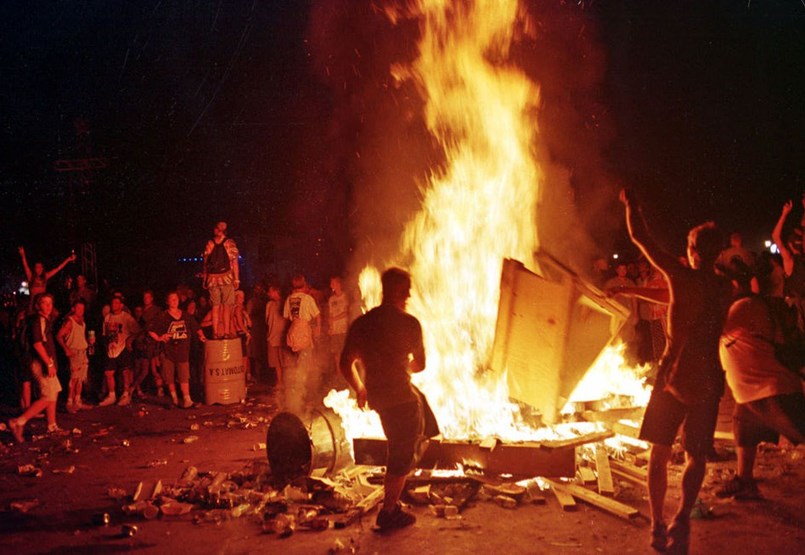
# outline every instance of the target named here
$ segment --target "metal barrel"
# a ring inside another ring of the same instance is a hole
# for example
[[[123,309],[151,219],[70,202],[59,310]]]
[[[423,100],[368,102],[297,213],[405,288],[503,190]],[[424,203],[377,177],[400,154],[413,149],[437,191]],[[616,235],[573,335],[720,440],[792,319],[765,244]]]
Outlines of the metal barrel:
[[[308,475],[315,470],[324,469],[325,475],[337,472],[352,462],[350,452],[349,443],[345,435],[340,418],[331,410],[323,407],[312,411],[308,424],[291,412],[280,412],[272,420],[268,427],[266,445],[267,455],[272,474],[282,480],[289,480]]]
[[[246,395],[245,370],[241,345],[241,339],[231,339],[209,340],[205,343],[205,367],[204,371],[205,397],[206,404],[221,404],[225,405],[238,403],[245,399]]]

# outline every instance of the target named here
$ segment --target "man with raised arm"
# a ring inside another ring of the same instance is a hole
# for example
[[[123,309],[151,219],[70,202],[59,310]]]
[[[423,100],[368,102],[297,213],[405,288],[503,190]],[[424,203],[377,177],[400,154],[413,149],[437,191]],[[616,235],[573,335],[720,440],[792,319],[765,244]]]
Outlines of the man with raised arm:
[[[715,263],[722,246],[721,234],[713,222],[707,222],[691,229],[687,239],[687,256],[690,267],[683,266],[676,257],[661,250],[651,236],[636,198],[630,190],[624,189],[619,196],[626,208],[626,220],[631,240],[654,266],[664,274],[669,286],[668,340],[654,388],[643,421],[640,438],[651,443],[648,482],[651,517],[651,546],[657,550],[683,554],[688,552],[690,529],[690,516],[704,477],[707,454],[711,451],[720,398],[724,390],[724,376],[719,363],[719,339],[730,300],[731,288],[729,281],[715,273]],[[682,497],[677,511],[667,528],[663,508],[667,486],[667,468],[680,424],[682,428],[682,444],[686,453],[686,464],[682,478]]]

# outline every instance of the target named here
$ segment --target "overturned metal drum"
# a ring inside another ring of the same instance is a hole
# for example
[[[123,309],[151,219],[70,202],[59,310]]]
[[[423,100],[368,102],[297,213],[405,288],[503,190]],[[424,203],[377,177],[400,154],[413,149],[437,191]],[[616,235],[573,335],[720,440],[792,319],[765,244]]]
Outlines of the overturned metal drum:
[[[351,462],[350,447],[339,418],[331,409],[321,408],[313,411],[308,423],[303,422],[301,418],[289,412],[280,412],[272,420],[268,427],[266,445],[267,456],[273,475],[283,480],[291,480],[295,478],[308,475],[315,470],[323,470],[325,475],[334,473],[343,468]]]

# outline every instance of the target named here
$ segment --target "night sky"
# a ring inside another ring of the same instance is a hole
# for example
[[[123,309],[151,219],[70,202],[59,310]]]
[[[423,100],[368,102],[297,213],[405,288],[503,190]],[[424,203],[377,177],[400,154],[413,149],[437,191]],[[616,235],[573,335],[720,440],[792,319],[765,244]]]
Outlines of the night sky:
[[[136,2],[77,1],[39,2],[6,1],[0,4],[0,139],[3,153],[0,168],[3,246],[0,259],[5,278],[22,275],[15,247],[25,245],[31,257],[53,266],[84,240],[97,242],[101,273],[115,280],[153,286],[155,271],[174,272],[176,257],[198,255],[216,219],[227,219],[256,269],[260,264],[277,264],[319,275],[343,269],[354,241],[352,193],[366,176],[366,156],[380,118],[381,92],[390,62],[413,51],[416,27],[393,31],[369,1],[152,1]],[[803,192],[805,125],[805,6],[798,0],[762,2],[671,2],[625,0],[609,2],[526,2],[543,31],[535,45],[523,45],[515,53],[543,87],[542,129],[552,159],[569,169],[583,225],[604,252],[623,234],[616,194],[619,184],[633,185],[644,199],[669,248],[679,248],[686,227],[712,217],[729,230],[743,230],[754,243],[769,235],[783,201]],[[86,175],[54,172],[55,159],[105,157],[109,166]],[[411,165],[422,166],[430,155],[419,151]]]

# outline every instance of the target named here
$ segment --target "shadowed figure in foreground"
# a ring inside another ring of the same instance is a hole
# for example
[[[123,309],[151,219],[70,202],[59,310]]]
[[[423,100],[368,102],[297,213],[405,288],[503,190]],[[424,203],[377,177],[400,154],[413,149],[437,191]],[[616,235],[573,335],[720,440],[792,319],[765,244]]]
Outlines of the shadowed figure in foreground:
[[[377,518],[377,525],[382,530],[390,530],[413,525],[416,519],[414,515],[402,509],[399,500],[408,474],[415,466],[428,444],[428,439],[439,433],[435,418],[424,396],[411,382],[411,373],[424,371],[426,362],[421,325],[415,317],[405,312],[406,304],[410,294],[411,279],[408,273],[398,268],[389,268],[382,276],[383,299],[381,304],[356,320],[349,329],[339,365],[341,373],[356,393],[359,407],[363,408],[367,405],[378,413],[388,442],[387,469],[384,485],[384,505]],[[365,372],[365,380],[361,379],[355,366],[357,361]]]
[[[645,413],[640,438],[652,444],[648,474],[649,499],[651,511],[651,545],[655,550],[687,554],[690,534],[690,516],[704,477],[707,454],[712,450],[714,432],[717,420],[719,400],[724,390],[724,376],[719,363],[719,340],[731,295],[731,283],[716,273],[715,262],[721,250],[722,242],[721,234],[713,222],[707,222],[690,230],[687,240],[687,256],[690,267],[685,267],[676,257],[665,252],[655,243],[644,219],[638,202],[632,191],[624,189],[619,196],[626,208],[626,220],[631,240],[654,266],[664,274],[669,286],[668,340],[652,395]],[[681,424],[682,428],[682,444],[686,453],[686,464],[682,478],[682,499],[670,527],[666,527],[663,509],[667,487],[667,469],[671,456],[673,443]]]

